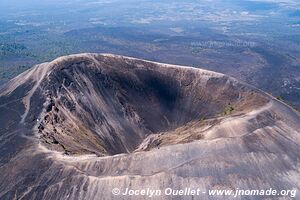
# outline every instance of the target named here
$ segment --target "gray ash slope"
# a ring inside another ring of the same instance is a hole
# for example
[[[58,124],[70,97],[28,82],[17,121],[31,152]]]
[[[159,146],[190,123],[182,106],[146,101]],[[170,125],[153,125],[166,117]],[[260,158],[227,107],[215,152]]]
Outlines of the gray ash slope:
[[[59,58],[51,62],[38,65],[13,79],[0,90],[0,199],[122,199],[122,197],[112,196],[111,191],[113,187],[139,189],[147,186],[155,189],[168,187],[181,188],[190,186],[205,189],[223,188],[227,189],[244,188],[263,189],[268,188],[283,189],[300,188],[299,158],[300,142],[300,117],[292,108],[249,86],[225,75],[195,68],[170,65],[113,55],[103,54],[78,54]],[[204,195],[194,199],[216,199]],[[178,197],[178,199],[191,199],[191,197]],[[142,199],[133,196],[125,199]],[[163,196],[156,199],[167,199]],[[259,199],[257,196],[248,199]]]

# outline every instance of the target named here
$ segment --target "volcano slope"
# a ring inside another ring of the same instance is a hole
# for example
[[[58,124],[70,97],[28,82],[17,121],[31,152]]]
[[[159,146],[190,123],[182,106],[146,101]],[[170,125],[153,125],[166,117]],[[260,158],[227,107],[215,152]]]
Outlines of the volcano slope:
[[[300,155],[300,117],[292,108],[260,91],[225,75],[191,67],[175,66],[108,54],[79,54],[59,58],[51,62],[38,65],[15,78],[2,88],[0,94],[0,199],[52,199],[145,199],[141,196],[113,196],[111,190],[115,188],[146,189],[162,189],[167,188],[182,189],[186,187],[198,188],[204,191],[208,189],[300,189],[299,161]],[[232,196],[209,196],[201,193],[201,196],[156,196],[155,199],[232,199]],[[258,196],[238,197],[234,199],[266,199]],[[289,199],[289,197],[276,196],[268,199]]]

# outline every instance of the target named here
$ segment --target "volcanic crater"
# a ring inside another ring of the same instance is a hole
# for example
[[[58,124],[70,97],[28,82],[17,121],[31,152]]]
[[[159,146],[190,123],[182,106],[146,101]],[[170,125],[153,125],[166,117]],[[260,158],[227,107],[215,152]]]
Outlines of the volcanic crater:
[[[196,68],[158,63],[123,56],[107,54],[91,54],[87,53],[61,57],[51,62],[37,65],[13,79],[0,89],[0,199],[112,199],[111,192],[113,188],[126,188],[129,184],[132,188],[141,189],[145,184],[159,188],[166,188],[172,185],[183,188],[195,185],[204,190],[227,186],[231,189],[240,188],[276,188],[281,189],[300,188],[299,182],[300,120],[299,113],[284,103],[257,89],[228,76],[214,72]],[[171,199],[163,196],[157,199]],[[206,195],[202,199],[212,199]],[[180,199],[190,199],[190,197],[180,197]],[[138,196],[129,199],[140,199]]]
[[[189,67],[178,67],[170,65],[160,65],[156,63],[110,55],[102,55],[88,54],[61,58],[50,63],[46,68],[38,91],[40,98],[45,99],[43,113],[38,117],[37,134],[44,145],[53,150],[63,151],[67,154],[85,154],[94,153],[101,156],[132,152],[138,149],[148,137],[156,134],[160,136],[159,141],[151,141],[151,148],[159,147],[167,142],[163,141],[164,135],[170,136],[169,132],[191,123],[206,121],[202,126],[212,125],[214,121],[228,115],[245,113],[265,104],[268,100],[256,90],[224,75]],[[201,139],[203,135],[199,132],[192,135],[187,134],[186,137],[197,138]],[[186,138],[179,142],[188,142]],[[41,64],[40,68],[45,67]]]

